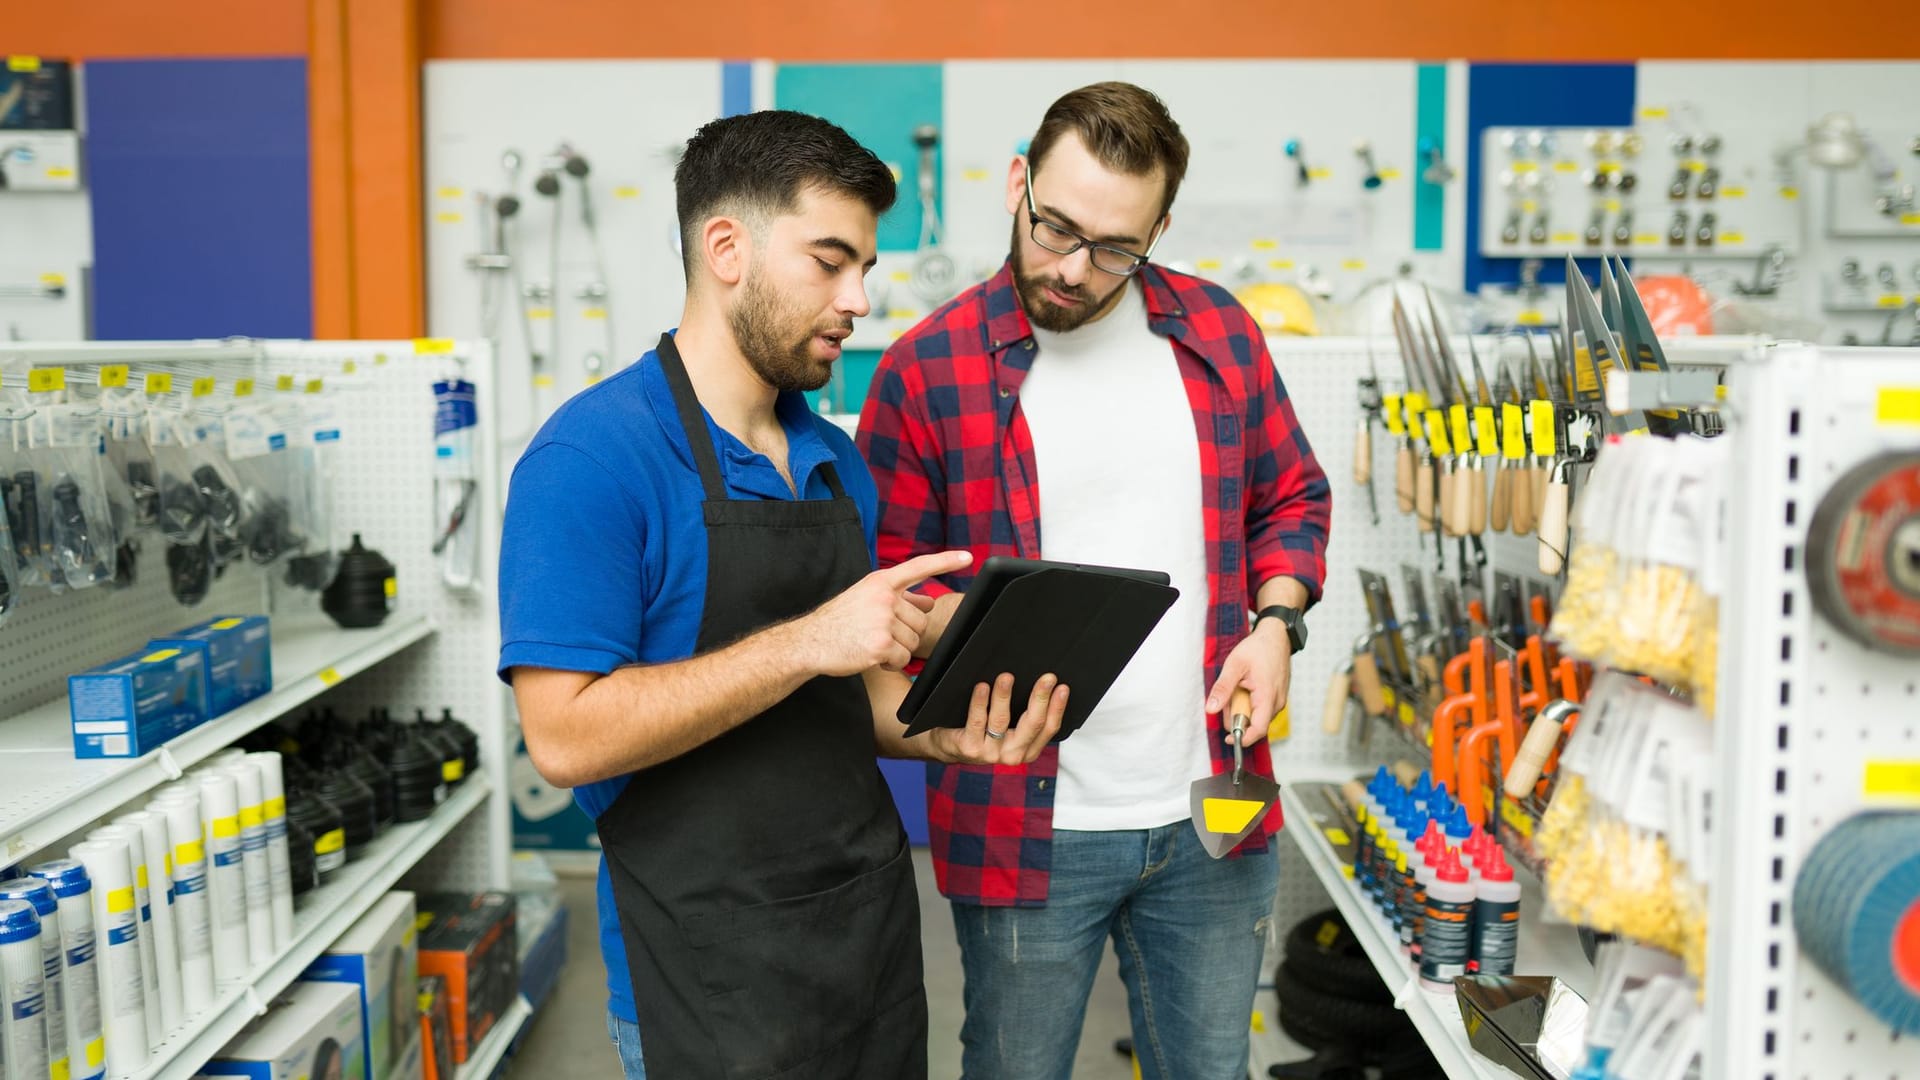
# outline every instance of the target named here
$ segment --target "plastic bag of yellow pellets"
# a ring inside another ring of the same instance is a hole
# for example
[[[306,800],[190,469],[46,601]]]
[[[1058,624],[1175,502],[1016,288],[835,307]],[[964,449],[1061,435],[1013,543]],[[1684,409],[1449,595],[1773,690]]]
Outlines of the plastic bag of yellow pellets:
[[[1611,437],[1602,446],[1584,484],[1576,492],[1571,515],[1572,543],[1567,566],[1567,579],[1548,630],[1568,655],[1590,660],[1599,658],[1612,632],[1619,563],[1618,545],[1625,540],[1620,534],[1620,497],[1636,470],[1644,440]]]
[[[1688,687],[1697,666],[1695,620],[1701,600],[1699,571],[1714,515],[1711,479],[1724,465],[1726,446],[1688,436],[1675,439],[1642,438],[1642,463],[1622,501],[1619,586],[1611,634],[1602,644],[1601,660],[1623,670],[1646,674],[1672,687]]]

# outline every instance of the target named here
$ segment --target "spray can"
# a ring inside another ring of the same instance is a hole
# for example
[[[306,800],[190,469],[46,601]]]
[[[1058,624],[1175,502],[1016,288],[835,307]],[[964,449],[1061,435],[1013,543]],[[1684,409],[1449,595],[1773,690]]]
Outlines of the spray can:
[[[237,784],[232,776],[214,770],[199,776],[203,836],[208,862],[210,926],[215,983],[223,984],[245,979],[249,971],[250,953],[246,907],[246,892]]]
[[[265,751],[250,754],[246,757],[259,768],[262,788],[262,807],[267,843],[273,937],[275,951],[286,948],[293,941],[294,919],[290,853],[282,757],[278,752]]]
[[[28,877],[0,882],[0,902],[13,900],[28,903],[33,907],[38,920],[45,1003],[44,1022],[48,1064],[51,1077],[71,1077],[65,1010],[64,968],[57,902],[49,885],[40,879]]]
[[[190,1017],[213,1005],[214,985],[210,939],[207,864],[197,790],[176,790],[154,798],[148,807],[165,818],[167,837],[170,843],[171,879],[174,897],[174,922],[179,960],[183,1012]]]
[[[90,840],[72,847],[69,856],[83,864],[93,885],[90,894],[93,924],[97,934],[103,1028],[106,1040],[106,1059],[109,1075],[122,1076],[138,1072],[149,1062],[149,1048],[139,936],[140,928],[131,863],[124,842]]]
[[[39,919],[34,904],[24,900],[0,899],[0,1046],[4,1046],[4,1060],[14,1077],[35,1078],[48,1075],[49,1063],[46,1006],[46,979]]]
[[[151,883],[145,857],[143,831],[137,826],[109,825],[94,830],[87,835],[89,840],[124,844],[133,873],[136,907],[139,917],[139,941],[149,1050],[157,1050],[170,1027],[165,1022],[161,999],[155,931],[153,924]]]
[[[255,966],[269,962],[274,954],[270,872],[264,814],[262,787],[259,766],[243,756],[222,766],[220,771],[233,777],[236,784],[241,840],[246,923],[250,961]]]
[[[1427,891],[1423,945],[1419,969],[1422,983],[1432,989],[1451,990],[1453,978],[1466,974],[1470,957],[1475,894],[1467,872],[1454,852],[1442,852],[1432,870],[1434,878]]]
[[[57,859],[28,868],[30,877],[45,882],[52,890],[57,906],[57,932],[62,952],[66,1053],[72,1080],[100,1080],[105,1071],[105,1050],[100,997],[100,974],[91,903],[91,882],[83,865],[74,859]]]
[[[1472,956],[1481,974],[1510,975],[1514,972],[1520,916],[1521,889],[1500,849],[1495,844],[1482,856],[1477,865],[1479,878],[1474,905]]]

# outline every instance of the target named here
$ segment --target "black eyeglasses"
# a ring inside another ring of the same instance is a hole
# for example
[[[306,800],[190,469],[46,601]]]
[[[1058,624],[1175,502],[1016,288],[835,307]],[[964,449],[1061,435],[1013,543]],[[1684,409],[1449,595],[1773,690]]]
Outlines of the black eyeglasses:
[[[1025,173],[1027,198],[1032,239],[1040,247],[1057,255],[1070,255],[1084,247],[1090,250],[1090,261],[1095,268],[1113,276],[1126,277],[1134,274],[1149,261],[1158,241],[1165,233],[1158,227],[1146,253],[1138,254],[1113,245],[1092,241],[1076,232],[1041,217],[1037,212],[1032,187],[1031,167],[1029,163]]]

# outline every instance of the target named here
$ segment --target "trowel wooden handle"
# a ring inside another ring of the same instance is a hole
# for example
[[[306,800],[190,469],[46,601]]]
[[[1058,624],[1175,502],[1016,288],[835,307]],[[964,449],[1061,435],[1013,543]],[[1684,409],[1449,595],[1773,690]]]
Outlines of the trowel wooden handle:
[[[1228,722],[1228,729],[1232,728],[1235,717],[1245,718],[1245,725],[1249,725],[1253,722],[1251,693],[1245,686],[1234,690],[1231,696],[1227,712]]]
[[[1429,457],[1420,459],[1417,465],[1414,489],[1414,506],[1418,531],[1424,533],[1433,532],[1434,490],[1435,473],[1433,460]]]
[[[1514,489],[1512,469],[1501,464],[1496,465],[1489,511],[1489,525],[1494,532],[1506,532],[1510,527]]]
[[[1356,811],[1366,803],[1366,789],[1358,780],[1349,780],[1341,785],[1340,790],[1344,800],[1349,808]]]
[[[1369,419],[1363,416],[1355,439],[1354,475],[1355,483],[1363,486],[1371,483],[1372,475],[1371,424]]]
[[[1523,799],[1532,792],[1542,773],[1545,764],[1557,743],[1562,727],[1560,720],[1553,714],[1544,711],[1534,719],[1504,779],[1504,791],[1510,799]]]
[[[1415,476],[1414,453],[1410,444],[1402,444],[1396,454],[1395,494],[1398,511],[1404,514],[1412,513],[1415,506]]]
[[[1536,502],[1534,498],[1534,468],[1528,467],[1515,470],[1511,487],[1511,532],[1516,536],[1530,535],[1536,524]]]
[[[1398,759],[1389,766],[1389,770],[1402,787],[1410,789],[1417,783],[1418,775],[1423,770],[1421,766],[1407,759]]]
[[[1377,666],[1371,652],[1363,652],[1355,655],[1353,659],[1352,681],[1368,716],[1380,717],[1386,715],[1387,707]]]
[[[1534,512],[1536,525],[1545,503],[1545,491],[1553,469],[1549,466],[1536,466],[1531,470],[1532,480],[1532,504]]]
[[[1322,729],[1325,734],[1338,734],[1342,728],[1346,706],[1351,693],[1352,678],[1350,670],[1343,669],[1335,672],[1329,681],[1327,694],[1323,708],[1323,722]]]
[[[1484,468],[1475,468],[1467,472],[1469,477],[1467,481],[1469,506],[1467,532],[1471,535],[1483,535],[1486,531],[1488,523],[1488,493]]]
[[[1456,537],[1462,535],[1466,524],[1465,503],[1461,486],[1464,470],[1457,467],[1448,467],[1440,475],[1439,509],[1441,524],[1445,536]]]
[[[1556,477],[1547,484],[1539,525],[1539,550],[1538,567],[1543,574],[1558,575],[1565,563],[1568,534],[1569,490],[1566,481]]]

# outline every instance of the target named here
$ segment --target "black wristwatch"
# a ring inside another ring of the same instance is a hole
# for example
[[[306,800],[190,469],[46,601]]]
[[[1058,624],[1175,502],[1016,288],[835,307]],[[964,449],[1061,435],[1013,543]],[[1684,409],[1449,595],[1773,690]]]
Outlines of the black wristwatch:
[[[1297,653],[1306,646],[1308,634],[1301,609],[1282,605],[1272,605],[1258,611],[1254,622],[1256,630],[1260,621],[1270,618],[1280,619],[1286,627],[1290,646],[1290,653]]]

